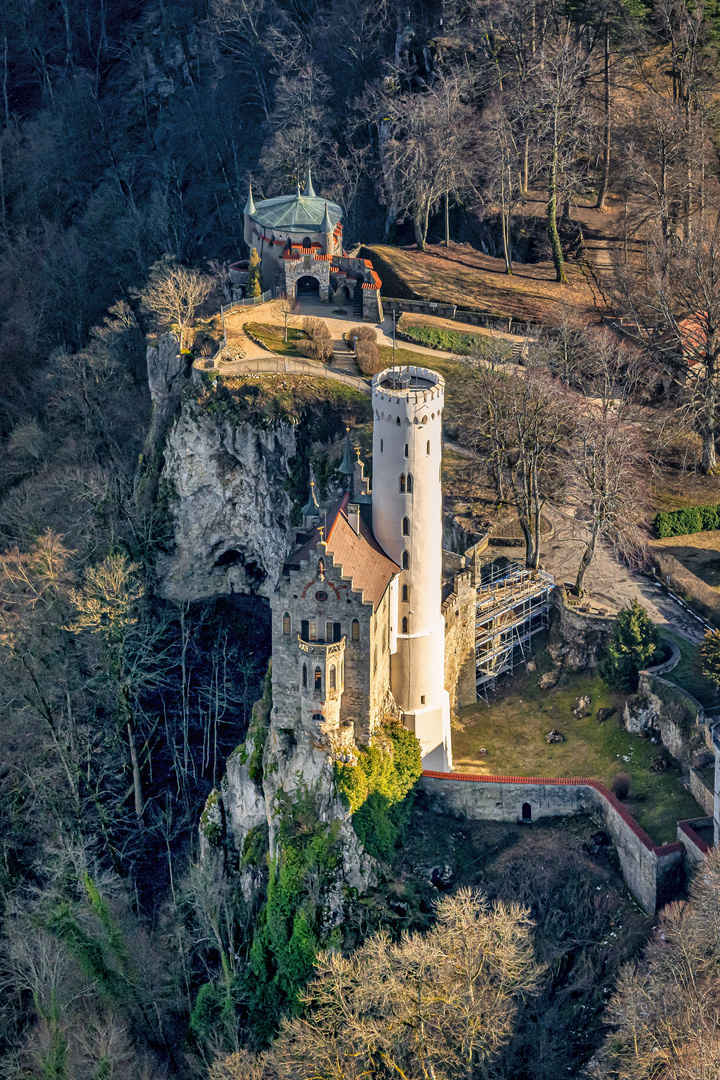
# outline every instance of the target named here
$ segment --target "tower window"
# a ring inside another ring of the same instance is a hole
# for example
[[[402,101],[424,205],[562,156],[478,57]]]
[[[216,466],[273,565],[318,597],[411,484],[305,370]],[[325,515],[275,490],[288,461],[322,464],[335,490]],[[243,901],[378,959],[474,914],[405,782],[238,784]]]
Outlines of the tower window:
[[[380,441],[380,451],[381,453],[383,452],[384,442],[382,438]]]
[[[284,636],[290,635],[291,631],[291,619],[289,613],[285,612],[283,616],[282,625],[282,632]]]
[[[406,484],[406,489],[408,493],[412,493],[413,489],[413,479],[412,474],[408,474]]]
[[[351,626],[351,640],[354,642],[358,642],[360,638],[360,625],[358,619],[353,619]]]
[[[409,554],[407,551],[403,551],[402,556],[402,569],[405,570],[409,569]]]
[[[402,602],[409,602],[409,588],[407,584],[402,585]]]
[[[408,619],[407,617],[403,617],[402,622],[402,633],[407,635],[408,631]]]
[[[330,666],[329,679],[329,683],[330,689],[335,690],[336,688],[336,669],[334,665]]]
[[[426,446],[426,454],[429,455],[430,455],[430,442],[428,439]]]
[[[405,474],[401,474],[399,481],[399,489],[400,493],[406,493],[406,479]]]
[[[321,692],[322,688],[322,673],[320,667],[316,667],[314,674],[314,688],[316,692]]]
[[[410,531],[410,525],[409,518],[404,517],[402,523],[402,532],[405,536],[409,535]]]
[[[387,640],[386,631],[387,630],[383,629],[382,645],[382,649],[384,653],[385,652],[387,647]]]
[[[396,419],[396,424],[397,426],[401,426],[401,421],[399,415]]]
[[[373,653],[373,671],[375,672],[377,669],[377,665],[378,655],[377,646],[375,646]]]
[[[307,665],[303,663],[302,676],[302,685],[305,690],[307,687]]]
[[[421,703],[423,706],[426,702],[426,698],[425,695],[421,695]]]
[[[426,414],[422,419],[421,422],[423,424],[427,424],[428,420],[428,418]]]
[[[409,457],[409,444],[405,444],[404,447],[404,455],[406,458]]]

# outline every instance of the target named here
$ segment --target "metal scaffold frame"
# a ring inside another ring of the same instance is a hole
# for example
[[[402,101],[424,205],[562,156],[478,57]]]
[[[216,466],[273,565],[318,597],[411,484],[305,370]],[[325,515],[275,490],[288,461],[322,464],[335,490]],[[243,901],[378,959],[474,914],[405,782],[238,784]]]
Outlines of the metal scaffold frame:
[[[517,561],[499,566],[492,564],[486,568],[485,579],[477,590],[475,642],[477,696],[487,701],[487,691],[501,674],[513,671],[517,663],[526,663],[533,636],[548,628],[551,599],[554,583],[552,576],[543,570],[533,571]]]

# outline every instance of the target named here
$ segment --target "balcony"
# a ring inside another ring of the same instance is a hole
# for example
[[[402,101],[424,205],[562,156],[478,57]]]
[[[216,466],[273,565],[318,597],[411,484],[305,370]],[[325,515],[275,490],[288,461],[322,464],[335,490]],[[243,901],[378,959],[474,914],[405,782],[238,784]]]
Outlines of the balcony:
[[[334,656],[339,656],[344,652],[346,643],[346,638],[345,634],[338,642],[327,643],[323,641],[305,641],[299,634],[297,635],[299,649],[308,656],[315,657],[330,658]]]

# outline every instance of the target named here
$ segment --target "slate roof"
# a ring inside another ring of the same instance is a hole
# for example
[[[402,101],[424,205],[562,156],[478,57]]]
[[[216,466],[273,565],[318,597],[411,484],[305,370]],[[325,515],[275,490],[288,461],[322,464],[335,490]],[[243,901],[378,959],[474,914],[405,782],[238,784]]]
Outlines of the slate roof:
[[[330,221],[334,228],[342,219],[342,210],[338,205],[319,196],[309,196],[299,194],[280,196],[258,202],[251,216],[254,221],[266,228],[277,229],[300,230],[304,229],[320,232],[325,214],[326,202]]]
[[[350,500],[349,493],[346,493],[340,503],[328,512],[323,523],[326,533],[327,554],[332,556],[333,566],[341,568],[342,578],[351,580],[352,591],[362,592],[364,602],[371,603],[375,612],[394,575],[400,572],[400,567],[387,557],[376,540],[369,525],[360,517],[360,533],[355,533],[347,518],[347,507]],[[294,553],[286,566],[290,569],[299,569],[301,561],[315,557],[320,536],[317,527],[308,542]]]

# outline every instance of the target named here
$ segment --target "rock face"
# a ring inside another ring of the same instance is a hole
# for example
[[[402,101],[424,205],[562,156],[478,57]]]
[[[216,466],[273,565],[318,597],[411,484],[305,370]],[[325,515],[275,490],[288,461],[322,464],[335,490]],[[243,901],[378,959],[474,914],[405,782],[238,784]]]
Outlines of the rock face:
[[[289,473],[289,463],[297,448],[293,425],[280,423],[263,428],[236,421],[228,414],[201,407],[194,399],[187,400],[167,439],[161,483],[166,485],[173,519],[175,549],[157,561],[161,594],[172,600],[192,600],[235,592],[270,596],[277,583],[293,538],[290,520],[291,500],[284,486]]]
[[[333,755],[327,748],[314,741],[310,733],[300,726],[292,728],[279,727],[263,715],[261,707],[256,713],[245,745],[238,748],[228,760],[220,791],[211,793],[202,817],[200,831],[204,857],[210,858],[214,849],[236,853],[227,863],[240,866],[240,885],[248,904],[265,884],[257,862],[249,857],[248,848],[254,836],[267,829],[267,847],[271,861],[278,855],[280,826],[288,813],[296,813],[326,825],[337,823],[337,845],[342,857],[333,886],[323,889],[324,923],[328,929],[342,921],[344,913],[344,896],[348,887],[362,893],[377,884],[376,863],[365,851],[351,824],[349,811],[336,795],[333,768]]]
[[[178,339],[172,334],[166,334],[159,337],[157,345],[148,346],[146,355],[148,382],[153,407],[148,441],[149,447],[159,447],[170,422],[180,403],[182,392],[189,382],[192,363],[192,356],[188,353],[180,353]]]

